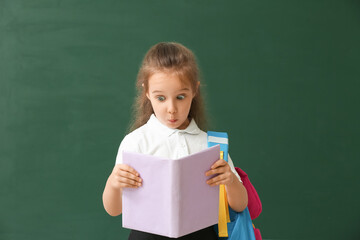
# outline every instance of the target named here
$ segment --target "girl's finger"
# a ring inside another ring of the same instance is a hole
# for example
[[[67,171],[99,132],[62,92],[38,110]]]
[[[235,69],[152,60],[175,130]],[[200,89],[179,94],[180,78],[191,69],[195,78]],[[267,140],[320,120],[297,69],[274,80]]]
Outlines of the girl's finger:
[[[119,164],[119,169],[124,170],[122,171],[126,171],[135,175],[135,176],[139,176],[139,173],[134,169],[128,165],[126,164]]]
[[[136,176],[132,173],[125,171],[124,171],[120,169],[116,174],[118,176],[124,177],[130,179],[134,180],[135,181],[140,182],[142,181],[141,178]]]
[[[225,185],[233,182],[234,178],[233,173],[229,172],[225,172],[225,173],[218,175],[214,177],[207,181],[208,184],[212,186],[218,185],[221,184],[225,184]]]
[[[139,186],[127,184],[122,183],[121,185],[120,183],[120,187],[123,188],[138,188]]]
[[[231,171],[230,167],[226,161],[224,160],[218,160],[222,162],[219,163],[220,165],[213,165],[210,171],[206,172],[206,176],[208,176],[216,174],[221,174],[226,172],[230,172]],[[213,168],[213,166],[215,166],[215,168]]]
[[[117,175],[116,180],[123,185],[130,185],[136,187],[142,186],[141,185],[141,183],[130,179],[118,176]]]
[[[221,159],[220,159],[214,163],[211,167],[211,169],[213,169],[217,168],[221,166],[225,166],[227,163],[225,160]]]
[[[207,176],[211,176],[212,175],[224,173],[226,169],[224,167],[220,167],[212,170],[207,171],[205,175]]]
[[[219,182],[224,180],[225,178],[226,180],[226,176],[223,175],[225,174],[220,174],[222,175],[219,175],[208,180],[206,183],[212,186],[215,185],[219,185],[216,183],[220,183]]]

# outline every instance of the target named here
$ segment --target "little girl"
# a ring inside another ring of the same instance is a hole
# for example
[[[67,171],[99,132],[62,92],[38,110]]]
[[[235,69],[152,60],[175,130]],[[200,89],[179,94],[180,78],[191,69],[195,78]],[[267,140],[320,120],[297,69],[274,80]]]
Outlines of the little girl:
[[[135,102],[135,119],[130,132],[123,140],[120,145],[116,160],[116,164],[106,183],[103,195],[103,202],[105,210],[112,216],[119,216],[122,212],[122,188],[140,188],[142,183],[141,174],[129,166],[122,163],[122,150],[131,151],[171,159],[175,159],[204,150],[207,146],[207,133],[200,129],[205,129],[205,121],[204,108],[200,91],[199,73],[194,54],[189,49],[178,43],[164,42],[152,46],[145,56],[137,78],[138,97]],[[232,161],[228,156],[228,163],[223,160],[219,160],[212,165],[210,171],[203,173],[207,176],[217,175],[206,182],[211,186],[225,184],[229,206],[234,210],[240,212],[246,208],[248,199],[246,190],[234,168]],[[218,239],[212,226],[179,238],[180,239]],[[128,239],[144,240],[149,239],[171,239],[161,236],[132,230]]]

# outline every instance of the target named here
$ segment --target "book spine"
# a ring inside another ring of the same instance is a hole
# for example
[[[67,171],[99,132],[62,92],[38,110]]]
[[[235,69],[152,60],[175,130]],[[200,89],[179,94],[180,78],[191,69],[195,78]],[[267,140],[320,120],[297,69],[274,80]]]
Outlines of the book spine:
[[[178,237],[180,234],[180,225],[181,209],[180,204],[181,198],[180,183],[181,185],[180,176],[180,170],[179,161],[175,160],[172,160],[170,166],[171,164],[171,175],[169,176],[172,176],[171,180],[172,182],[170,186],[171,186],[171,220],[172,222],[171,237]]]

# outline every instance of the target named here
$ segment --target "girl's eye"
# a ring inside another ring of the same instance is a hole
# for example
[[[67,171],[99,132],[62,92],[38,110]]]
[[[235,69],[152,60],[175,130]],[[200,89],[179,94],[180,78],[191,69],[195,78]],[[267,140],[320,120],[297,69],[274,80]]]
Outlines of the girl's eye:
[[[157,99],[160,101],[164,101],[165,99],[165,97],[163,96],[157,96]]]
[[[185,96],[184,95],[180,95],[176,97],[178,98],[177,99],[181,100],[185,98]]]

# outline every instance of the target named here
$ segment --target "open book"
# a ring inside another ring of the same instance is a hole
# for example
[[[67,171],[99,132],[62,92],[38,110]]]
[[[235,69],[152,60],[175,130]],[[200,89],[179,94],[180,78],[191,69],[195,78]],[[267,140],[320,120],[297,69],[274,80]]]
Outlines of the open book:
[[[133,167],[140,175],[143,181],[142,186],[136,189],[128,188],[123,188],[122,209],[122,219],[123,227],[164,236],[175,238],[183,236],[218,223],[219,187],[210,187],[206,182],[210,177],[205,176],[205,172],[219,159],[220,146],[218,145],[194,154],[175,160],[166,159],[137,153],[123,152],[123,163]]]

